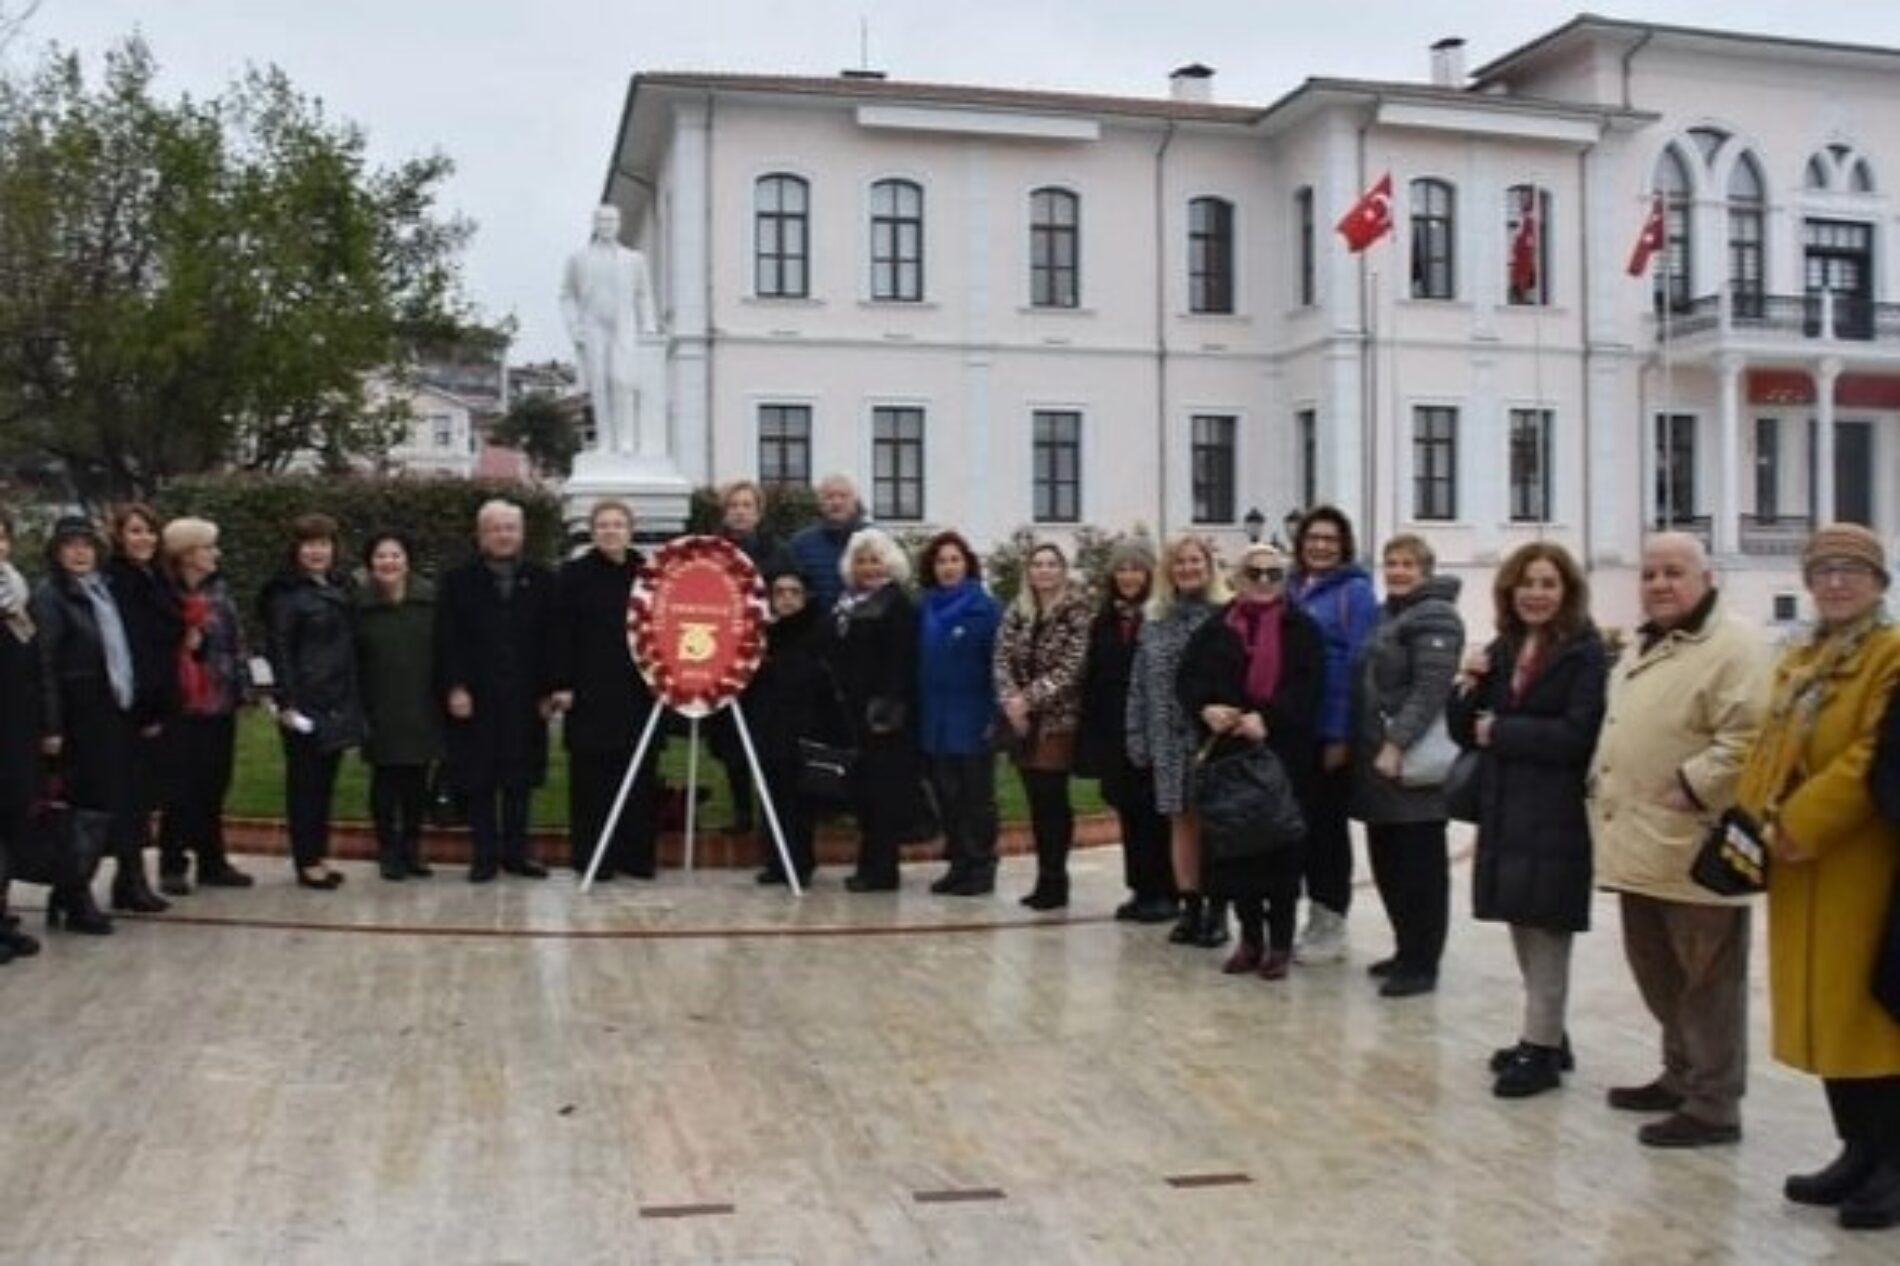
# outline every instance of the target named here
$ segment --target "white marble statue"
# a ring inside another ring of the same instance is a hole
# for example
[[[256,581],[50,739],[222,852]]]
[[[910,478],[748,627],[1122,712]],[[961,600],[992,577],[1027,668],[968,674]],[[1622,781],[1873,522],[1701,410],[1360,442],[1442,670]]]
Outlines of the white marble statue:
[[[650,416],[658,410],[642,409],[639,335],[658,333],[652,290],[644,257],[619,243],[620,213],[613,205],[602,205],[595,212],[590,243],[569,257],[562,277],[561,306],[596,421],[596,450],[610,456],[665,457],[664,418]]]

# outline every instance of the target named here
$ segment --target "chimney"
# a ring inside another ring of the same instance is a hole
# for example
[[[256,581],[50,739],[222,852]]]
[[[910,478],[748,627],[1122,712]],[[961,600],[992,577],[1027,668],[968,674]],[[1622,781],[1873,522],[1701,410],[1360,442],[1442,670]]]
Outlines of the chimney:
[[[1209,103],[1213,101],[1213,89],[1214,69],[1199,63],[1192,63],[1175,69],[1169,76],[1171,99],[1178,102]]]
[[[1466,76],[1464,57],[1465,39],[1457,37],[1448,37],[1435,42],[1431,47],[1432,73],[1432,85],[1443,88],[1461,89],[1465,86]]]

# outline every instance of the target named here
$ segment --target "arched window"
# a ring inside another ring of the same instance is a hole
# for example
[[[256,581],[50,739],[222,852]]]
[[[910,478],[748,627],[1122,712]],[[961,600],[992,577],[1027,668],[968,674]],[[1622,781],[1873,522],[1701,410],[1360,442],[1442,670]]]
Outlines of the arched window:
[[[1411,294],[1414,299],[1452,299],[1456,297],[1455,254],[1455,190],[1448,182],[1432,178],[1412,180],[1410,188],[1411,256]]]
[[[1733,315],[1742,318],[1758,318],[1763,314],[1765,217],[1765,184],[1759,167],[1751,154],[1744,153],[1738,157],[1730,173],[1727,192],[1728,210],[1728,277]]]
[[[1849,181],[1849,187],[1852,192],[1868,194],[1875,192],[1875,187],[1870,166],[1865,159],[1859,159],[1852,165]]]
[[[1722,145],[1728,141],[1730,135],[1721,129],[1705,126],[1690,129],[1688,134],[1697,147],[1705,164],[1712,164]]]
[[[1232,203],[1217,197],[1198,197],[1189,202],[1189,310],[1196,313],[1232,313],[1234,309],[1234,232]]]
[[[922,186],[908,180],[886,179],[871,186],[871,296],[873,300],[921,302],[924,292],[924,254],[923,249],[924,203]]]
[[[1653,189],[1663,198],[1665,217],[1665,263],[1657,278],[1656,301],[1659,307],[1666,302],[1673,311],[1687,311],[1692,297],[1691,257],[1694,184],[1686,158],[1674,144],[1665,149],[1658,163]]]
[[[775,172],[755,181],[755,292],[759,297],[804,298],[809,296],[809,186],[803,178]]]
[[[1811,157],[1806,167],[1804,183],[1806,188],[1812,191],[1825,191],[1831,187],[1831,174],[1827,160],[1820,153]]]
[[[1532,185],[1517,185],[1506,190],[1506,270],[1508,302],[1513,305],[1539,306],[1549,302],[1549,242],[1551,198],[1549,192]]]
[[[1075,308],[1079,303],[1079,196],[1067,190],[1058,188],[1041,188],[1030,194],[1030,268],[1031,304],[1036,307]]]

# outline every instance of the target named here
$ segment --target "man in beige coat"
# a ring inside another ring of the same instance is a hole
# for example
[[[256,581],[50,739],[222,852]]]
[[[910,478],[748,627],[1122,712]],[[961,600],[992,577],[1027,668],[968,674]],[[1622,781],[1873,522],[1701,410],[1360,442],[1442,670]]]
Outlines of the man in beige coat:
[[[1662,1027],[1662,1073],[1649,1085],[1611,1089],[1608,1103],[1618,1109],[1669,1114],[1640,1128],[1639,1141],[1656,1147],[1695,1147],[1740,1139],[1740,1103],[1746,1080],[1746,999],[1751,910],[1746,900],[1720,899],[1688,877],[1697,849],[1718,815],[1733,803],[1740,765],[1763,717],[1768,681],[1766,646],[1760,635],[1723,612],[1702,544],[1692,536],[1669,532],[1649,539],[1643,553],[1641,599],[1645,620],[1611,674],[1608,707],[1590,775],[1590,813],[1599,884],[1620,894],[1625,952],[1644,1001]]]

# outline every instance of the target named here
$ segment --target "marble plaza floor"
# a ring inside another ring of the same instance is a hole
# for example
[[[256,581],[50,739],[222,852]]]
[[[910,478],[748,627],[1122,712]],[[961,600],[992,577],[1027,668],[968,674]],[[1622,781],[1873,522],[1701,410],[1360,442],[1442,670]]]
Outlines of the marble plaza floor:
[[[801,905],[732,871],[577,893],[572,878],[471,888],[457,869],[397,887],[357,865],[337,895],[296,890],[282,859],[251,859],[258,889],[200,894],[107,940],[54,936],[38,961],[0,968],[0,1260],[9,1263],[983,1263],[1736,1262],[1900,1262],[1900,1233],[1843,1234],[1827,1212],[1782,1203],[1781,1176],[1832,1154],[1819,1087],[1757,1056],[1740,1147],[1661,1154],[1635,1144],[1636,1119],[1604,1107],[1604,1088],[1654,1072],[1654,1034],[1623,968],[1611,902],[1578,952],[1572,1026],[1581,1068],[1563,1091],[1513,1104],[1492,1099],[1484,1056],[1516,1033],[1518,994],[1506,932],[1458,918],[1437,996],[1380,1001],[1362,968],[1387,946],[1377,897],[1361,889],[1350,964],[1299,969],[1280,985],[1218,974],[1219,953],[1166,946],[1160,929],[1113,924],[1120,854],[1107,848],[1078,855],[1071,918],[1029,918],[1014,902],[1030,863],[1009,862],[996,900],[933,899],[922,890],[936,868],[908,867],[900,896],[849,897],[831,872]]]

